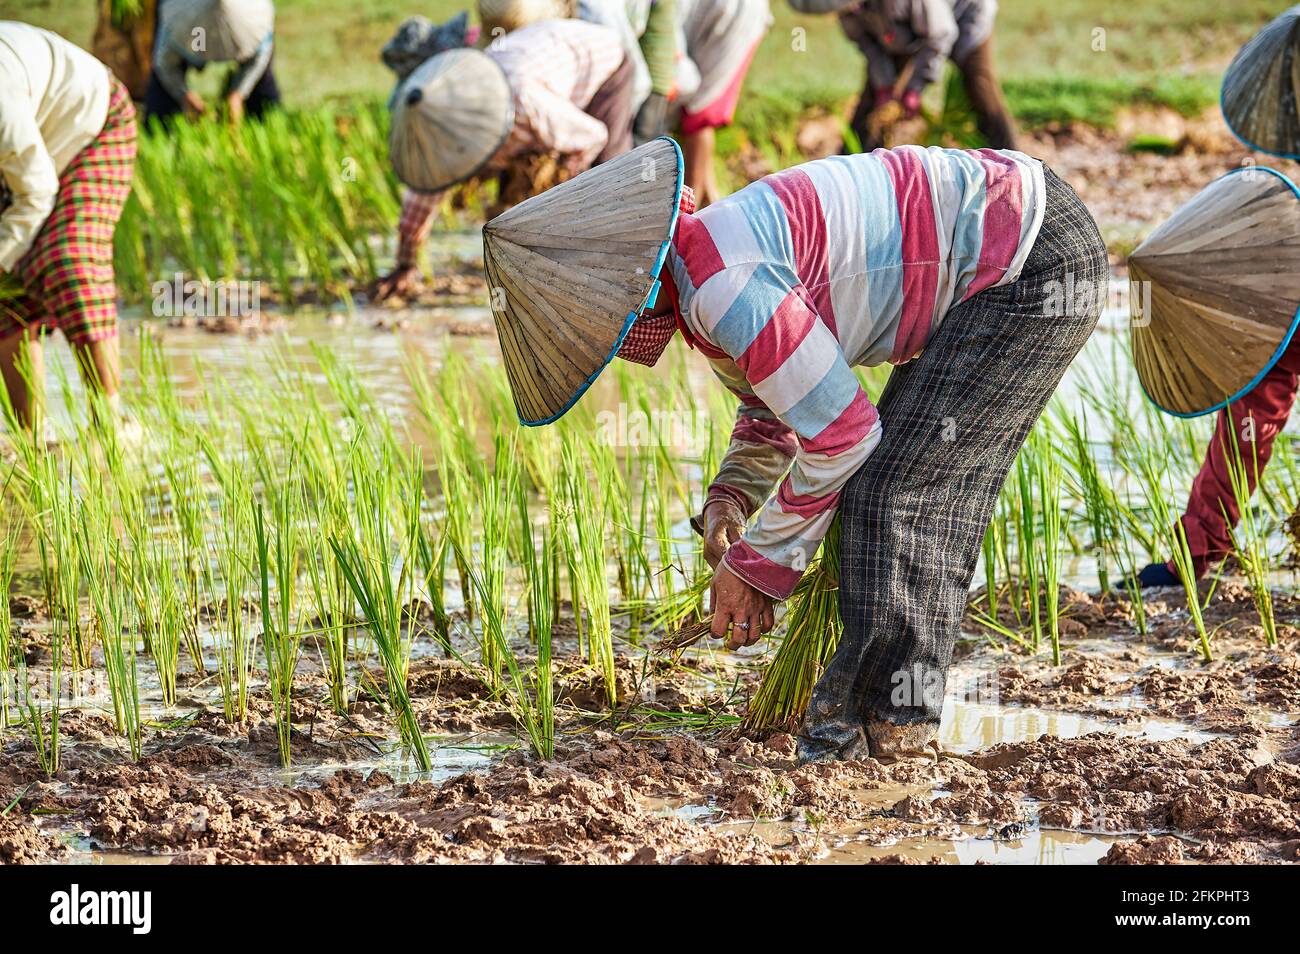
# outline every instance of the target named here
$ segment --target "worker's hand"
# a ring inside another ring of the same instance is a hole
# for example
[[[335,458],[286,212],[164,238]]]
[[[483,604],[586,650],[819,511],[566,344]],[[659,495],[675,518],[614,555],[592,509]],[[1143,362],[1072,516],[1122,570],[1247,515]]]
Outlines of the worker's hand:
[[[711,589],[711,607],[713,614],[711,633],[714,638],[726,638],[730,627],[730,636],[725,646],[732,650],[756,643],[760,636],[770,632],[774,623],[774,612],[772,599],[736,576],[725,564],[721,562],[716,570]]]
[[[420,276],[418,267],[413,265],[397,266],[392,272],[375,281],[369,291],[370,300],[376,304],[394,296],[402,298],[408,298],[419,284]]]
[[[229,93],[226,99],[230,121],[235,124],[240,123],[244,117],[245,109],[245,102],[244,98],[238,91]]]
[[[191,90],[186,92],[182,106],[186,115],[192,117],[201,116],[205,114],[207,110],[207,104],[199,94]]]
[[[914,118],[920,113],[921,95],[919,90],[910,88],[905,90],[900,98],[904,116],[909,119]]]
[[[704,554],[707,561],[712,568],[716,569],[727,549],[743,535],[746,527],[745,517],[738,506],[730,501],[716,500],[707,505],[704,511]]]
[[[669,100],[664,94],[651,93],[638,110],[633,127],[634,139],[638,144],[668,134]]]

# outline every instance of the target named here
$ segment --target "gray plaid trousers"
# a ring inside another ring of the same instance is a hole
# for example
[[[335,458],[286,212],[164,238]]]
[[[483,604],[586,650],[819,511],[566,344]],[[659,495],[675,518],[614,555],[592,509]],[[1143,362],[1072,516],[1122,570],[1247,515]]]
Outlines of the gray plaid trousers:
[[[814,691],[802,731],[801,748],[812,757],[862,751],[868,724],[938,725],[948,669],[983,537],[1012,462],[1067,368],[1096,325],[1108,278],[1107,252],[1092,217],[1072,189],[1046,168],[1046,209],[1041,230],[1017,282],[985,290],[952,308],[920,357],[894,369],[879,403],[882,443],[846,485],[841,500],[842,525],[840,606],[844,629],[839,646]],[[1076,297],[1059,307],[1070,290]]]

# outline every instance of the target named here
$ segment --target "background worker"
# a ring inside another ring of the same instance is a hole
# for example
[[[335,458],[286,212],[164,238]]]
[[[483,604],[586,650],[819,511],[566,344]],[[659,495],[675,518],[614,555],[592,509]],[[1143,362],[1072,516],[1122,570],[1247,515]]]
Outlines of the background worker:
[[[635,105],[634,140],[640,144],[669,132],[672,102],[676,97],[676,71],[679,51],[678,46],[677,0],[578,0],[575,15],[580,19],[606,26],[618,33],[634,69],[633,101]]]
[[[279,105],[282,97],[273,70],[274,7],[270,0],[160,0],[152,75],[143,101],[146,121],[166,121],[182,114],[193,118],[208,113],[208,103],[188,84],[190,71],[201,71],[214,64],[230,63],[235,65],[223,83],[223,98],[231,119],[237,123],[246,115],[259,119],[266,111]]]
[[[950,60],[959,72],[979,130],[987,145],[996,149],[1017,149],[1017,131],[995,72],[992,42],[997,9],[995,0],[789,0],[794,8],[806,13],[838,11],[841,28],[867,58],[867,80],[850,124],[863,152],[885,145],[884,134],[894,121],[918,116],[923,90],[941,78],[945,62]]]
[[[120,374],[112,242],[115,227],[130,190],[136,145],[135,111],[127,89],[96,58],[53,33],[20,23],[0,21],[0,200],[0,368],[8,398],[21,424],[34,425],[43,404],[42,330],[59,328],[73,347],[84,381],[116,403]],[[20,361],[24,351],[28,356],[30,380],[24,378]]]
[[[484,35],[504,22],[512,26],[482,51],[504,71],[513,102],[501,103],[504,121],[514,114],[508,133],[477,162],[475,176],[498,176],[502,200],[507,204],[625,151],[632,145],[632,68],[616,33],[603,26],[574,19],[525,20],[526,5],[519,6],[507,17],[484,18]],[[403,168],[407,160],[394,156],[397,177],[407,184],[398,229],[398,252],[394,270],[377,281],[370,291],[375,301],[409,295],[419,282],[418,255],[433,223],[445,189],[455,182],[427,183],[418,172]],[[461,48],[471,39],[466,17],[459,17],[432,33],[425,47]],[[399,84],[395,96],[403,96],[405,83],[414,77],[413,57],[384,56],[398,74]],[[442,128],[430,134],[442,137],[446,149],[472,148],[458,138],[459,130]],[[424,123],[429,120],[411,113],[409,122]]]
[[[694,190],[696,202],[701,209],[720,197],[714,167],[716,130],[730,125],[735,115],[739,96],[757,48],[772,22],[768,0],[676,0],[680,26],[677,98],[681,110],[679,127],[684,155],[685,183]]]
[[[556,343],[614,338],[618,355],[652,366],[677,334],[704,356],[739,403],[732,440],[704,501],[705,554],[716,567],[712,588],[713,634],[733,647],[752,644],[773,626],[773,603],[789,598],[838,512],[842,518],[839,603],[844,629],[836,651],[816,687],[798,743],[802,761],[897,757],[934,750],[945,683],[985,531],[1013,460],[1065,371],[1096,325],[1100,303],[1061,315],[1048,306],[1066,275],[1101,285],[1107,275],[1107,250],[1079,196],[1040,162],[1020,153],[905,147],[809,162],[768,176],[693,214],[674,176],[630,177],[653,159],[674,166],[670,140],[659,140],[533,199],[484,228],[489,281],[503,290],[494,314],[517,408],[524,423],[549,423],[569,408],[613,354]],[[853,368],[896,364],[877,408],[870,402]],[[608,213],[589,226],[564,196],[580,193]],[[660,221],[669,244],[661,273],[648,267]],[[611,222],[636,223],[638,242],[609,243]],[[916,680],[915,692],[897,693],[897,674]],[[556,275],[572,275],[572,284],[556,290]]]
[[[1231,532],[1240,518],[1240,506],[1233,487],[1230,469],[1238,458],[1243,464],[1248,490],[1252,494],[1272,455],[1273,445],[1289,419],[1300,380],[1300,345],[1293,340],[1281,357],[1251,390],[1218,412],[1215,431],[1207,448],[1205,459],[1192,484],[1185,512],[1181,518],[1195,573],[1199,578],[1233,551]],[[1166,563],[1151,563],[1138,574],[1142,587],[1181,585],[1172,559]]]

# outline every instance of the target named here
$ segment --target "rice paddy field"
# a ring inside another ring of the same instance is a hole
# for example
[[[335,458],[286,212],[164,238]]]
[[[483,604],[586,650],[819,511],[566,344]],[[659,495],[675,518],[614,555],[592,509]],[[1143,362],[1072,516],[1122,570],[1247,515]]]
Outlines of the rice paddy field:
[[[495,195],[475,182],[448,198],[417,296],[373,306],[365,286],[391,264],[399,194],[385,156],[386,119],[373,63],[347,80],[288,60],[286,72],[310,92],[262,125],[198,124],[142,140],[135,188],[115,244],[123,317],[128,429],[99,428],[65,349],[52,350],[49,432],[30,434],[0,412],[0,863],[957,863],[1048,864],[1285,863],[1300,860],[1300,599],[1296,591],[1300,441],[1287,429],[1236,533],[1237,556],[1198,583],[1175,525],[1212,424],[1162,416],[1143,399],[1128,356],[1125,252],[1213,176],[1258,158],[1234,142],[1196,89],[1256,23],[1201,4],[1154,4],[1179,35],[1135,12],[1110,35],[1145,29],[1184,68],[1177,97],[1134,57],[1119,69],[1092,68],[1066,27],[1120,14],[1121,5],[1064,3],[1045,41],[1060,48],[1055,71],[1040,49],[1021,58],[1017,39],[1045,25],[1029,4],[1005,1],[1002,55],[1033,152],[1076,186],[1104,230],[1116,280],[1104,318],[1014,465],[987,533],[946,693],[939,763],[797,765],[793,740],[814,679],[837,641],[835,550],[826,548],[764,641],[734,654],[699,633],[709,572],[690,522],[728,441],[735,405],[699,359],[675,344],[655,372],[618,362],[555,427],[518,427],[486,302],[477,228]],[[844,79],[811,107],[783,114],[774,47],[719,161],[731,186],[839,146]],[[337,21],[381,38],[407,10],[374,2]],[[970,132],[941,96],[918,135],[955,143]],[[1182,584],[1139,593],[1136,569],[1172,555]],[[210,290],[251,286],[252,306],[212,311]],[[69,7],[33,5],[29,19],[80,28]],[[287,36],[302,28],[303,4],[285,3]],[[882,368],[862,376],[873,397],[888,376]]]

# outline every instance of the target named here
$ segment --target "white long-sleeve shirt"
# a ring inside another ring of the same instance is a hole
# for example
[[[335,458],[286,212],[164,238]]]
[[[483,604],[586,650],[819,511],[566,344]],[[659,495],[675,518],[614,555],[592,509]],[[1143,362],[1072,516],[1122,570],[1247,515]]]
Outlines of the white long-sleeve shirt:
[[[11,205],[0,214],[0,271],[8,272],[29,248],[53,209],[59,186],[59,177],[76,155],[100,133],[106,121],[110,92],[109,71],[93,56],[52,32],[13,21],[0,21],[0,176],[11,195]]]

